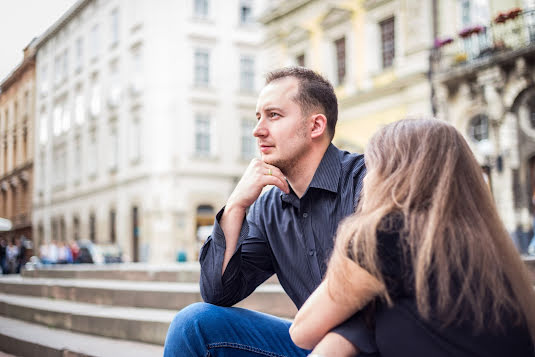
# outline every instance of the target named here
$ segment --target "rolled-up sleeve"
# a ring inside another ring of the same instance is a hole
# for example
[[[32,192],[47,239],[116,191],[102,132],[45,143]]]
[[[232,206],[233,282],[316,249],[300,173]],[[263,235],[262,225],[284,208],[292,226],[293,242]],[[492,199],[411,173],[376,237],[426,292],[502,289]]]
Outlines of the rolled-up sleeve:
[[[216,215],[212,233],[201,249],[200,258],[201,270],[200,285],[202,298],[206,302],[223,306],[232,306],[252,293],[254,289],[273,274],[273,270],[270,249],[265,238],[257,227],[258,216],[254,204],[250,210],[247,217],[242,223],[236,250],[228,264],[223,275],[221,273],[226,244],[225,236],[220,224],[224,208]]]

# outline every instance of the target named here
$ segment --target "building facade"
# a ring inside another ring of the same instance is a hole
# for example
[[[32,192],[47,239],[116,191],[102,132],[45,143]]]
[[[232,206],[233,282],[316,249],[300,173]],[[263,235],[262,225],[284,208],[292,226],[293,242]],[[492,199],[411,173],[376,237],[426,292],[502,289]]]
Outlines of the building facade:
[[[524,253],[531,239],[535,202],[535,2],[507,0],[497,1],[463,1],[443,0],[438,2],[440,13],[433,69],[434,104],[437,116],[453,123],[466,138],[483,170],[493,194],[500,214],[508,230],[516,240],[519,249]],[[453,19],[445,19],[452,14],[458,14]]]
[[[10,232],[0,232],[0,237],[9,240],[25,238],[32,240],[32,218],[31,213],[32,205],[33,169],[33,141],[35,90],[35,53],[32,41],[24,50],[24,59],[0,84],[0,217],[12,220],[13,227]]]
[[[37,91],[36,109],[37,121],[35,145],[34,234],[40,241],[86,239],[102,244],[117,243],[132,261],[167,262],[176,260],[179,253],[191,260],[196,258],[203,236],[198,238],[196,233],[212,223],[216,212],[221,208],[257,149],[252,134],[257,91],[260,85],[258,50],[261,38],[261,26],[254,20],[262,2],[243,0],[222,1],[206,0],[159,1],[137,0],[80,0],[39,38],[36,44]]]
[[[272,69],[287,65],[303,65],[324,74],[334,85],[339,101],[339,118],[334,143],[340,147],[355,151],[362,151],[371,135],[382,125],[408,116],[431,115],[431,87],[428,80],[430,45],[432,41],[432,3],[428,1],[390,0],[329,1],[305,0],[294,0],[273,3],[273,7],[262,18],[267,33],[264,48],[265,68]]]

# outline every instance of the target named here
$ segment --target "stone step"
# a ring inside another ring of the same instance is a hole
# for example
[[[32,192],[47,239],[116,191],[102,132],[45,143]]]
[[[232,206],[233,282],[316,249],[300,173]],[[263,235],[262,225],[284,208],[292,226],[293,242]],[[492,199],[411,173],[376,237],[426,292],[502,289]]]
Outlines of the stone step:
[[[16,295],[39,297],[60,300],[64,300],[102,305],[132,307],[164,309],[177,311],[188,305],[202,300],[198,283],[142,282],[83,279],[79,280],[71,279],[51,279],[22,277],[14,275],[0,277],[0,293]],[[282,317],[293,317],[297,310],[280,285],[274,284],[263,284],[257,288],[255,292],[236,306],[238,306],[263,312]]]
[[[21,275],[25,277],[67,279],[101,279],[118,280],[141,281],[193,282],[198,282],[200,274],[200,265],[197,263],[179,263],[162,266],[139,263],[123,263],[119,264],[107,264],[103,265],[89,264],[69,264],[47,265],[33,270],[23,269]]]
[[[49,327],[105,337],[121,339],[132,341],[163,345],[168,327],[176,312],[171,310],[107,306],[44,298],[15,295],[0,294],[0,315],[8,318],[12,318],[43,325]]]
[[[99,279],[141,281],[183,282],[199,282],[200,272],[200,264],[196,262],[188,263],[175,263],[164,265],[154,265],[142,263],[129,263],[97,265],[93,264],[64,264],[43,266],[37,269],[23,269],[21,275],[25,277],[42,278],[71,279]],[[268,283],[278,284],[278,280],[275,275],[266,281]]]
[[[163,346],[129,341],[125,341],[61,330],[9,318],[0,317],[0,350],[17,356],[24,357],[44,356],[49,357],[121,357],[126,356],[141,357],[163,356]]]

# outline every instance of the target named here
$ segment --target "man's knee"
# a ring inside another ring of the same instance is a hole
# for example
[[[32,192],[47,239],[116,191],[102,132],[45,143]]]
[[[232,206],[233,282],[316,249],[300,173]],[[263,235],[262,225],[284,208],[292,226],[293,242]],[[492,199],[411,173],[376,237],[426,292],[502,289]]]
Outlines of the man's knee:
[[[189,305],[177,313],[171,323],[167,334],[166,345],[170,343],[173,344],[185,338],[190,339],[203,339],[203,332],[210,328],[209,325],[219,320],[218,319],[218,315],[222,308],[208,303],[199,302]]]

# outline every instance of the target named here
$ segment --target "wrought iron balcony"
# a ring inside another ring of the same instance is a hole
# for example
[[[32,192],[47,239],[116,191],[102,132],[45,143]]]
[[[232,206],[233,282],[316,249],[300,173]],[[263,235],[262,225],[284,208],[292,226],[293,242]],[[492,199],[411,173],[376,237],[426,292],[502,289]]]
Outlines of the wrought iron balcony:
[[[526,10],[514,9],[507,13],[498,15],[489,26],[476,26],[464,29],[454,38],[436,39],[435,44],[433,62],[434,72],[443,73],[455,69],[470,66],[477,66],[491,61],[498,56],[502,57],[519,52],[535,51],[535,9]]]

